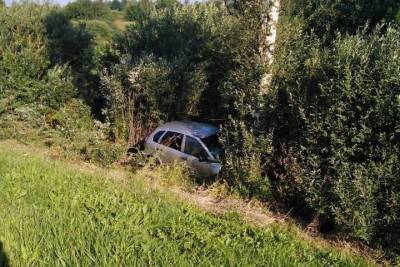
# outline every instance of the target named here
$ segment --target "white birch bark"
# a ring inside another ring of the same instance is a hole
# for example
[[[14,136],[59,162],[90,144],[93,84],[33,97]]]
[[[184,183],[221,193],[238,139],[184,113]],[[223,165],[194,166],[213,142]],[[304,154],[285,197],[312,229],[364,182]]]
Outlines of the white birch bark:
[[[267,3],[267,11],[265,15],[261,18],[262,22],[262,30],[260,44],[260,53],[267,67],[267,71],[261,80],[261,92],[263,93],[267,91],[271,82],[272,78],[272,74],[269,67],[273,62],[273,56],[275,44],[277,36],[277,27],[280,9],[281,0],[265,0]]]

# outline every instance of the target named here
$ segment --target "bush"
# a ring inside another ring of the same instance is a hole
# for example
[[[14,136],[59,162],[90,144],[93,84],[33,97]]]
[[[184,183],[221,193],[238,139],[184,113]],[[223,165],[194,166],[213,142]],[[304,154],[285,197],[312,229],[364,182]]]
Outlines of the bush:
[[[129,138],[129,144],[134,145],[145,137],[149,133],[149,129],[155,128],[159,122],[169,120],[177,100],[176,95],[175,88],[171,82],[170,76],[173,68],[165,61],[156,59],[152,57],[146,57],[137,62],[132,61],[129,57],[125,57],[121,62],[113,68],[111,73],[105,72],[102,78],[102,82],[104,93],[107,97],[108,105],[107,115],[109,120],[113,121],[116,131],[116,136],[119,137]]]
[[[125,7],[125,17],[127,20],[139,22],[139,23],[145,20],[150,17],[150,15],[153,9],[153,5],[152,1],[146,0],[141,0],[137,1],[133,1]]]
[[[66,16],[70,19],[86,20],[97,19],[108,19],[111,15],[111,10],[106,4],[101,1],[82,0],[78,0],[67,4],[64,11]]]
[[[92,54],[92,42],[93,36],[87,32],[85,23],[77,23],[77,25],[73,25],[67,16],[58,10],[54,10],[46,16],[45,23],[45,33],[48,40],[48,52],[52,64],[69,64],[74,71],[82,72],[82,69],[88,68],[88,64],[90,66]]]
[[[187,117],[198,118],[206,118],[217,121],[225,117],[224,109],[227,104],[221,102],[221,86],[228,72],[235,66],[234,55],[243,51],[230,51],[231,47],[241,46],[240,32],[234,28],[238,26],[236,18],[228,16],[227,10],[215,4],[210,4],[204,5],[184,6],[169,10],[157,10],[143,23],[135,23],[128,28],[126,34],[117,40],[119,51],[123,54],[127,53],[134,61],[138,61],[142,58],[149,56],[156,58],[161,58],[174,68],[170,80],[176,89],[176,97],[182,100],[177,102],[175,109],[171,110],[171,118],[183,118]]]
[[[222,140],[226,149],[225,176],[229,183],[248,196],[257,195],[265,199],[269,198],[269,183],[263,172],[262,156],[265,149],[265,138],[255,135],[253,129],[259,129],[261,106],[260,81],[265,71],[263,60],[259,54],[259,35],[253,33],[261,31],[259,17],[266,8],[260,0],[243,4],[233,9],[217,3],[176,6],[170,9],[154,9],[145,16],[135,18],[136,22],[127,29],[126,34],[117,39],[118,48],[121,54],[126,54],[125,61],[103,78],[109,103],[108,111],[110,120],[117,129],[123,128],[128,134],[131,143],[138,142],[138,137],[162,121],[178,119],[190,119],[216,122],[224,126],[224,134]]]
[[[76,21],[72,23],[76,28],[83,24],[87,33],[91,35],[96,45],[102,45],[105,43],[110,43],[114,37],[115,31],[110,25],[110,24],[103,20],[84,20],[80,21]]]
[[[180,5],[181,3],[179,1],[175,0],[156,0],[155,3],[155,7],[158,9],[171,9],[176,7]]]
[[[47,16],[51,11],[51,7],[45,5],[41,6],[33,4],[27,4],[25,5],[14,5],[9,8],[0,9],[0,22],[3,26],[0,29],[0,97],[3,100],[1,108],[3,110],[11,109],[21,104],[34,103],[52,108],[57,108],[70,98],[75,95],[75,90],[72,83],[68,66],[51,66],[46,49],[47,40],[42,26]]]
[[[268,8],[263,1],[240,1],[212,2],[182,5],[170,0],[153,3],[148,1],[133,2],[125,11],[132,21],[123,34],[117,34],[108,18],[109,8],[102,3],[83,0],[68,5],[64,11],[48,5],[23,4],[0,9],[0,113],[1,138],[9,136],[23,140],[34,134],[46,138],[46,145],[57,147],[87,160],[110,165],[122,152],[122,145],[108,141],[127,140],[132,145],[144,138],[159,123],[169,120],[192,119],[219,124],[222,130],[221,140],[226,150],[222,180],[246,196],[274,200],[296,210],[308,220],[319,219],[321,230],[336,231],[355,239],[399,253],[400,197],[399,193],[400,91],[400,29],[395,24],[399,6],[397,2],[389,0],[384,3],[377,1],[285,1],[276,53],[271,86],[263,91],[260,84],[268,70],[261,52],[266,32],[260,22]],[[93,121],[91,112],[104,119],[103,123]],[[91,107],[75,99],[77,95],[83,98]],[[394,23],[380,25],[382,20]]]
[[[271,146],[268,142],[268,139],[258,136],[253,133],[252,129],[245,125],[243,121],[235,120],[230,117],[225,125],[225,127],[222,132],[221,139],[223,141],[225,149],[225,156],[224,161],[223,176],[228,182],[231,187],[239,192],[243,196],[261,199],[265,201],[270,201],[272,199],[270,183],[264,172],[264,155]]]
[[[122,0],[122,1],[117,0],[113,0],[109,2],[108,3],[108,4],[111,10],[113,10],[122,11],[124,8],[126,4],[126,1]]]
[[[97,118],[102,118],[101,110],[104,106],[104,101],[98,89],[101,69],[102,71],[103,58],[107,58],[113,37],[115,33],[108,22],[101,20],[88,20],[84,19],[71,21],[63,12],[63,10],[55,10],[46,17],[45,23],[48,45],[47,49],[52,65],[68,64],[71,68],[71,73],[74,78],[73,81],[78,90],[79,95],[92,109]]]
[[[111,142],[112,137],[109,124],[93,120],[91,113],[90,108],[80,100],[75,99],[70,101],[63,107],[57,111],[46,114],[46,121],[47,127],[46,132],[49,133],[48,140],[54,148],[62,148],[62,154],[72,158],[77,157],[84,160],[108,166],[119,159],[124,152],[124,144]]]
[[[400,10],[400,3],[395,0],[382,1],[346,0],[327,1],[313,0],[308,0],[304,1],[290,1],[286,2],[286,11],[291,18],[300,18],[305,22],[304,29],[309,33],[313,32],[324,42],[328,43],[333,40],[336,32],[355,34],[359,29],[364,27],[368,24],[372,28],[384,21],[390,22],[396,19],[396,15]]]
[[[90,108],[81,101],[76,99],[78,93],[74,84],[77,80],[77,67],[90,69],[92,62],[88,63],[85,56],[90,55],[91,38],[81,26],[74,27],[67,18],[51,5],[25,4],[0,9],[0,22],[4,25],[0,29],[0,101],[1,131],[0,138],[13,138],[26,142],[38,142],[63,150],[61,154],[76,157],[77,153],[84,159],[107,165],[115,161],[122,153],[123,147],[110,141],[108,124],[96,123],[92,120]]]
[[[336,230],[378,246],[380,245],[399,253],[399,233],[394,226],[400,222],[400,213],[398,184],[400,180],[399,149],[398,143],[400,139],[398,122],[400,108],[398,97],[400,93],[399,58],[400,30],[390,25],[385,31],[381,26],[372,31],[368,30],[361,31],[354,35],[337,35],[332,42],[332,49],[326,49],[317,36],[300,31],[290,35],[276,60],[277,65],[274,86],[271,96],[272,101],[267,110],[266,124],[272,125],[274,133],[273,142],[275,148],[270,160],[269,168],[277,197],[289,203],[298,202],[303,203],[325,222],[334,224]],[[284,151],[289,151],[283,159],[293,162],[301,171],[297,172],[291,169],[291,164],[283,164],[284,168],[277,168],[279,160]],[[294,175],[295,184],[290,182],[294,179],[284,180]]]

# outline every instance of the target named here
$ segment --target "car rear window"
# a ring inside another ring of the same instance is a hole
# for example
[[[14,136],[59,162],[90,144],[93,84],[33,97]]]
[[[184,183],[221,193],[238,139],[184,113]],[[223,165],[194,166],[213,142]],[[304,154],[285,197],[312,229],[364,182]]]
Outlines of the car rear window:
[[[160,143],[165,146],[167,146],[173,149],[181,151],[181,148],[183,138],[183,134],[178,133],[169,131],[163,136],[161,141]]]
[[[158,142],[160,138],[165,131],[158,131],[153,137],[153,141],[158,143],[160,142]]]

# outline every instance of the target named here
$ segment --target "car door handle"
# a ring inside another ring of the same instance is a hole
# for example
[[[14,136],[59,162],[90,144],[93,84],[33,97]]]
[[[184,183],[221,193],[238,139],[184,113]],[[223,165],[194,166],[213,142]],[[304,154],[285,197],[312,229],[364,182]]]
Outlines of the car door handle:
[[[187,160],[189,158],[185,157],[181,157],[182,160]]]

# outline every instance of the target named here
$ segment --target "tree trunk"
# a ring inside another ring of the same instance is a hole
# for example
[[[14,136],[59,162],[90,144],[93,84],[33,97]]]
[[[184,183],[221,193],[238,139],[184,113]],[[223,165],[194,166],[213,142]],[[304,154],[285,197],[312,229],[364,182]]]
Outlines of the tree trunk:
[[[268,90],[272,79],[272,73],[270,67],[273,61],[273,57],[274,47],[276,41],[277,33],[277,27],[279,15],[281,0],[265,0],[267,9],[266,13],[263,14],[261,19],[262,27],[260,38],[260,53],[266,67],[266,72],[261,81],[261,92],[264,93]]]

